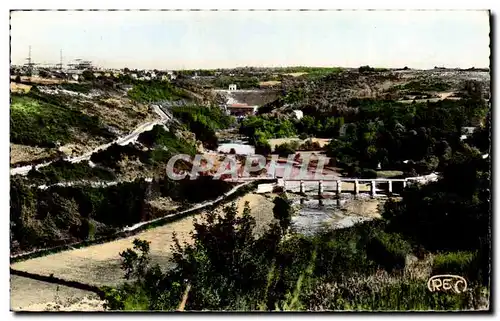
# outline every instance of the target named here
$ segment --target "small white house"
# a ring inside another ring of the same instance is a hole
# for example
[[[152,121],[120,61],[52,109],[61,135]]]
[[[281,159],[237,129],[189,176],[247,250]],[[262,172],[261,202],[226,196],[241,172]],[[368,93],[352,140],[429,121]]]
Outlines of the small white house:
[[[230,84],[229,87],[229,91],[233,91],[237,90],[237,85],[235,84]]]
[[[294,113],[297,119],[299,120],[303,118],[303,112],[300,110],[293,110]]]

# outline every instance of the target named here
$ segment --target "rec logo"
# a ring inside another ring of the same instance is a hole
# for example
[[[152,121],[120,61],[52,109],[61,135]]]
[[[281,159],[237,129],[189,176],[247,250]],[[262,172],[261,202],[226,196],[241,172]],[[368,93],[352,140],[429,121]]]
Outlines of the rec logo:
[[[467,282],[463,277],[455,275],[434,275],[429,279],[427,283],[428,289],[432,292],[453,292],[458,294],[466,291],[467,287]]]

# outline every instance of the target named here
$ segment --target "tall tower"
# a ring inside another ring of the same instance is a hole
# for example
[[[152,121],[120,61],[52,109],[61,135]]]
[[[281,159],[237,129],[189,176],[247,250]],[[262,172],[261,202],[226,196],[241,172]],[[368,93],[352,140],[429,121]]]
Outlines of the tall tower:
[[[32,62],[31,57],[31,45],[29,45],[29,55],[27,59],[28,63],[28,66],[31,66]]]
[[[29,47],[29,55],[27,59],[26,57],[27,62],[26,66],[28,67],[28,72],[30,76],[31,76],[33,72],[33,68],[34,64],[32,61],[31,52],[31,44]]]
[[[62,49],[60,49],[60,61],[58,65],[57,65],[60,71],[61,69],[62,71],[63,66],[63,62]]]

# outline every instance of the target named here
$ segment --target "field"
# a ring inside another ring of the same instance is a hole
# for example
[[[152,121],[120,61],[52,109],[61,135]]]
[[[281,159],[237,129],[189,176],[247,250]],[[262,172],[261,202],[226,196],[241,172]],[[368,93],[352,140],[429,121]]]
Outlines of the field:
[[[321,148],[328,144],[329,143],[331,139],[319,138],[310,138],[302,140],[298,138],[272,138],[274,139],[269,139],[268,142],[273,150],[278,145],[284,144],[285,143],[289,143],[293,141],[297,141],[301,144],[309,140],[312,140],[313,144],[315,142],[319,143],[319,144]]]
[[[120,258],[119,253],[127,249],[132,247],[132,241],[136,238],[144,239],[151,242],[151,256],[154,262],[161,264],[162,267],[168,267],[172,243],[172,233],[175,231],[181,241],[187,240],[193,228],[192,222],[194,217],[187,217],[166,225],[142,232],[134,236],[129,237],[110,242],[58,253],[25,261],[12,264],[10,267],[23,271],[45,275],[53,274],[58,277],[67,280],[79,281],[98,286],[107,285],[117,285],[124,281],[123,276],[123,272],[120,268]]]
[[[10,165],[15,164],[19,162],[32,162],[37,160],[51,157],[55,157],[58,153],[54,149],[37,147],[35,146],[30,146],[11,143],[10,146]]]
[[[265,81],[259,82],[259,86],[264,87],[269,87],[273,86],[278,85],[282,82],[278,81],[275,81],[271,80],[269,81]]]
[[[103,310],[102,303],[95,293],[64,286],[31,279],[19,276],[11,275],[10,279],[11,287],[10,306],[12,311],[98,311]]]
[[[26,93],[30,91],[32,86],[18,83],[12,82],[10,84],[10,90],[11,92],[20,93]]]
[[[119,253],[132,246],[132,241],[136,238],[144,239],[151,242],[151,256],[154,262],[159,264],[164,268],[170,265],[169,260],[171,256],[172,232],[176,233],[181,242],[190,240],[189,235],[193,228],[193,217],[186,217],[165,225],[142,232],[137,235],[106,243],[91,246],[84,248],[61,252],[12,264],[11,267],[18,270],[45,275],[53,275],[68,280],[72,280],[100,286],[105,285],[117,285],[123,282],[123,273],[120,267],[120,260]],[[269,223],[272,218],[272,203],[263,196],[254,194],[248,194],[238,200],[238,208],[242,209],[245,201],[249,201],[251,206],[252,214],[258,222],[257,229],[261,229]],[[194,218],[199,218],[202,216],[197,214]]]

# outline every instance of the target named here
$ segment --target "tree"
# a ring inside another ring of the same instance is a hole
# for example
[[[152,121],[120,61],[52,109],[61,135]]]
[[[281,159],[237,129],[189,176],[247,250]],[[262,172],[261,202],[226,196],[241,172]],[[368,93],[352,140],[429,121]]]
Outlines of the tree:
[[[291,218],[293,213],[293,208],[292,208],[290,200],[289,201],[284,193],[283,195],[275,198],[273,202],[274,203],[273,212],[274,218],[278,220],[281,228],[282,233],[285,234],[290,226],[291,222]]]
[[[94,81],[96,79],[93,72],[90,70],[84,70],[81,75],[84,80],[89,81]]]

